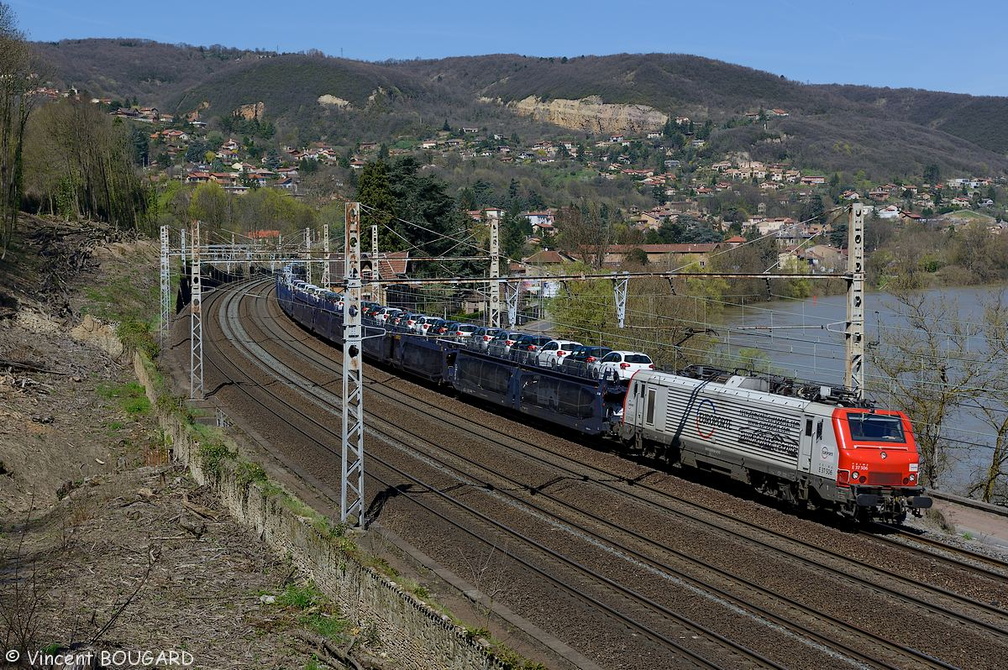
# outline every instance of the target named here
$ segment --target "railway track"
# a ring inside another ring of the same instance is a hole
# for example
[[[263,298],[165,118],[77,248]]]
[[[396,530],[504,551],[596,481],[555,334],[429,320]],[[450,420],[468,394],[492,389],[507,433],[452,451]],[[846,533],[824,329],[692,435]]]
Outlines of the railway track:
[[[623,563],[636,562],[661,579],[682,582],[716,600],[744,610],[767,626],[771,624],[789,630],[792,637],[800,638],[853,665],[864,664],[874,667],[898,667],[909,662],[916,667],[956,667],[937,656],[904,644],[895,644],[882,635],[842,620],[825,612],[813,614],[831,635],[824,635],[808,624],[791,621],[776,612],[810,609],[808,604],[774,593],[752,580],[698,560],[696,556],[671,549],[610,519],[582,513],[578,524],[569,515],[551,522],[553,528],[563,526],[565,534],[575,533],[620,555]],[[773,540],[767,539],[767,528],[753,528],[746,520],[724,516],[719,520],[697,520],[715,514],[714,510],[680,500],[661,488],[623,478],[606,485],[609,472],[580,463],[574,468],[532,442],[494,434],[487,427],[459,417],[441,407],[428,404],[422,409],[446,424],[471,433],[477,429],[499,449],[508,449],[514,456],[553,473],[553,480],[588,481],[593,486],[607,488],[610,495],[632,501],[644,513],[674,516],[684,523],[706,525],[707,530],[729,535],[741,546],[777,553],[797,553],[795,547],[814,556],[799,559],[806,569],[838,573],[838,568],[821,557],[837,562],[843,557],[779,533],[771,533]],[[463,454],[444,449],[444,445],[428,444],[424,450],[450,453],[434,467],[443,473],[455,467],[455,463],[467,463],[464,470],[455,470],[454,478],[469,487],[489,488],[496,494],[510,489],[520,493],[512,496],[512,505],[528,506],[530,494],[542,501],[548,501],[554,510],[569,507],[569,502],[546,494],[551,485],[530,486],[527,480],[505,477]],[[260,297],[269,287],[261,287],[246,314],[251,322],[268,329],[257,333],[259,339],[269,343],[275,352],[264,357],[276,359],[277,348],[289,350],[287,355],[315,356],[315,367],[321,378],[332,379],[339,369],[334,362],[318,355],[305,338],[290,338],[290,330],[281,329],[282,322],[269,307],[270,301]],[[987,635],[1005,636],[1003,624],[992,624],[980,618],[955,614],[971,604],[953,593],[933,592],[930,597],[946,598],[950,602],[941,616],[951,617],[961,625],[987,629]],[[374,374],[368,373],[372,380],[367,392],[381,395],[393,403],[417,405],[425,402],[374,380]],[[235,328],[234,342],[251,342],[254,338],[241,331],[237,307],[230,307],[228,318],[221,317],[221,328]],[[900,592],[883,589],[886,598],[912,600],[913,606],[934,615],[942,606]],[[691,563],[694,571],[701,569],[717,577],[701,581],[674,565]],[[879,589],[878,585],[846,573],[842,579],[863,588]],[[773,665],[773,661],[760,654],[747,656],[746,664]],[[773,605],[766,609],[752,597],[743,599],[734,594],[746,591]],[[847,571],[876,571],[878,567],[862,562]],[[417,490],[436,491],[438,486],[414,481]],[[265,370],[266,376],[281,376],[284,365]],[[426,438],[414,434],[401,441],[419,442]],[[536,514],[548,516],[555,512],[536,506]],[[708,638],[720,642],[723,635],[709,630]],[[857,648],[838,639],[862,640]],[[320,404],[331,407],[339,401],[330,397]],[[391,433],[402,428],[385,426],[382,430]],[[234,374],[246,363],[236,360]],[[744,655],[751,650],[736,649],[732,653]],[[320,384],[317,380],[307,384],[317,390]],[[661,615],[671,618],[672,610],[667,608]],[[662,636],[651,631],[653,638],[662,642]],[[753,533],[763,534],[763,540],[751,537]],[[980,617],[997,617],[991,611]],[[288,390],[296,382],[286,381]],[[397,477],[408,477],[404,472],[398,472]],[[694,630],[708,630],[699,624]],[[369,424],[372,430],[380,428],[375,424]],[[382,380],[389,381],[388,375],[381,375]],[[625,540],[617,545],[615,537]],[[887,580],[894,575],[882,573]],[[681,622],[688,629],[691,622]],[[506,532],[499,526],[495,532]],[[683,654],[678,648],[672,653]],[[668,557],[657,561],[656,556]]]
[[[873,534],[877,541],[903,547],[916,547],[931,556],[936,560],[950,564],[962,570],[984,574],[996,579],[1008,579],[1008,563],[1001,559],[931,538],[919,532],[887,524],[875,524],[884,534]]]
[[[550,583],[612,619],[614,624],[628,627],[649,638],[666,649],[665,658],[681,668],[685,661],[695,667],[718,668],[730,665],[737,667],[784,667],[652,601],[615,581],[601,577],[584,565],[536,541],[527,535],[442,492],[445,486],[421,480],[406,470],[371,454],[368,478],[386,488],[402,489],[402,482],[374,472],[375,462],[400,478],[416,485],[418,491],[434,494],[455,511],[460,510],[477,520],[478,524],[460,522],[457,514],[447,514],[416,496],[411,501],[446,524],[453,526],[477,542],[487,543],[487,537],[506,535],[521,543],[525,551],[531,550],[543,555],[538,561],[532,561],[513,550],[507,552],[509,557]],[[279,422],[289,422],[295,417],[304,428],[298,430],[318,449],[338,459],[339,452],[330,445],[331,426],[318,422],[316,413],[306,413],[281,395],[250,382],[244,371],[252,359],[267,367],[266,372],[284,380],[284,388],[299,387],[320,399],[331,412],[339,399],[320,387],[305,384],[296,378],[282,378],[283,367],[277,360],[257,346],[238,324],[234,303],[226,295],[220,299],[226,306],[220,308],[218,321],[227,339],[240,345],[250,357],[237,358],[222,351],[207,359],[207,363],[226,377],[241,380],[235,384],[260,404],[267,395],[271,401],[262,405]],[[585,581],[596,581],[607,591],[630,603],[630,611],[654,611],[652,619],[666,622],[659,631],[653,624],[640,623],[634,615],[626,613],[627,606],[618,607],[585,592]],[[397,444],[394,424],[379,420],[368,420],[369,436],[378,437],[391,444]],[[577,582],[554,573],[556,563],[564,565],[580,577]],[[419,460],[431,461],[430,455],[423,454]],[[693,640],[692,644],[683,644],[679,639]],[[212,301],[207,307],[213,310],[217,305]],[[712,654],[711,645],[721,648]],[[466,483],[457,477],[456,482]]]

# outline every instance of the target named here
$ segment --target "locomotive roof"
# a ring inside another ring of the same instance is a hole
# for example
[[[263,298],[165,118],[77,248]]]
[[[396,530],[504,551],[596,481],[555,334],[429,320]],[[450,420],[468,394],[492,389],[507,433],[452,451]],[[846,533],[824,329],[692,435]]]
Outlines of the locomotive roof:
[[[776,395],[791,397],[843,407],[855,407],[870,408],[874,406],[870,401],[859,398],[855,390],[844,386],[831,385],[784,376],[738,369],[732,370],[710,366],[692,365],[679,371],[665,373],[684,377],[712,382],[734,387],[760,391]]]

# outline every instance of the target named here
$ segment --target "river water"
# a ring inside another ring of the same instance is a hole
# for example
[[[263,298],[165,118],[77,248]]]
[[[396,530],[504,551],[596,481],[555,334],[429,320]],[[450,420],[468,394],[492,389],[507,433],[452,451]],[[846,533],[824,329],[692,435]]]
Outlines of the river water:
[[[843,385],[845,375],[844,331],[846,318],[846,295],[840,295],[800,300],[782,300],[745,305],[726,310],[719,338],[731,354],[737,355],[742,348],[758,350],[774,372],[828,385]],[[949,445],[953,463],[948,475],[941,483],[941,488],[962,493],[973,472],[989,461],[994,442],[994,431],[965,409],[956,413],[943,435]],[[865,361],[865,382],[867,388],[886,388],[886,382],[873,359],[880,351],[877,343],[908,327],[898,311],[898,302],[889,294],[871,293],[866,296],[865,310],[867,351]],[[985,347],[983,332],[984,304],[1001,291],[1008,299],[1008,287],[997,286],[980,288],[952,288],[924,292],[928,299],[943,299],[958,309],[958,317],[969,329],[968,346],[970,351],[981,352]],[[883,406],[883,398],[876,394],[877,405]]]

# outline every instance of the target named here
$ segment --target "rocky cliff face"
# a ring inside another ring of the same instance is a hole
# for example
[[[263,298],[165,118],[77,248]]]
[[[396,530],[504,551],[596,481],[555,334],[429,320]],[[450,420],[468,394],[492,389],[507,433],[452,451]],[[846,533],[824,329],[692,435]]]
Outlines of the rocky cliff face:
[[[643,105],[613,104],[604,103],[601,98],[594,96],[578,100],[558,99],[543,103],[533,95],[520,101],[509,103],[509,107],[519,114],[531,116],[537,120],[555,124],[569,129],[604,134],[640,133],[660,130],[668,119],[667,115],[651,107]]]
[[[234,116],[240,117],[247,120],[258,120],[263,118],[265,105],[261,102],[242,105],[233,112]]]

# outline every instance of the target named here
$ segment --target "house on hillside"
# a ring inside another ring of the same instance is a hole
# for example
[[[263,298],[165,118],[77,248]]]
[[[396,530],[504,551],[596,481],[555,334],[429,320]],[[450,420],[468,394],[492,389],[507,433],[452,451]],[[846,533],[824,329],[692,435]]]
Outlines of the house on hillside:
[[[895,205],[890,205],[882,209],[876,208],[876,215],[881,219],[895,219],[899,217],[900,213],[900,209]]]
[[[810,270],[817,272],[834,272],[846,269],[847,257],[845,251],[829,245],[822,244],[800,249],[796,252],[797,258],[807,264]]]
[[[561,282],[547,279],[541,279],[541,277],[558,276],[566,274],[568,266],[575,262],[574,258],[562,252],[554,250],[543,250],[523,260],[517,272],[512,266],[512,276],[523,275],[530,278],[521,282],[521,291],[531,295],[548,298],[555,297],[559,294]]]
[[[551,209],[536,211],[529,211],[522,214],[529,222],[533,227],[545,225],[552,228],[555,222],[555,212]]]
[[[556,229],[553,223],[546,221],[534,223],[532,226],[533,232],[533,236],[537,237],[541,240],[551,237],[556,233]]]
[[[651,211],[642,212],[632,220],[633,226],[638,229],[643,230],[658,230],[661,226],[664,218],[656,212]]]
[[[488,222],[494,220],[502,220],[505,213],[503,209],[498,207],[484,207],[486,208],[475,210],[468,210],[467,213],[470,218],[474,221],[481,222]]]
[[[725,243],[716,243],[656,244],[626,245],[611,245],[606,248],[603,263],[604,267],[619,267],[634,250],[640,249],[646,254],[648,264],[670,269],[677,267],[689,262],[696,261],[701,267],[705,267],[711,254],[726,247]]]
[[[523,274],[563,274],[565,270],[565,266],[575,262],[574,258],[563,252],[555,250],[542,250],[523,260],[522,264],[523,268]]]
[[[247,237],[257,243],[264,244],[268,242],[274,242],[279,243],[281,238],[281,234],[279,230],[254,230],[247,233]]]
[[[362,279],[366,281],[371,278],[374,268],[378,268],[380,278],[406,278],[409,264],[409,250],[393,252],[381,252],[375,257],[370,254],[362,254],[361,263],[361,271]],[[339,276],[343,273],[341,267],[334,276]]]
[[[770,218],[760,217],[754,217],[742,223],[743,231],[754,231],[760,236],[764,236],[769,234],[778,232],[781,228],[792,226],[797,222],[793,218],[787,217],[774,217]]]

